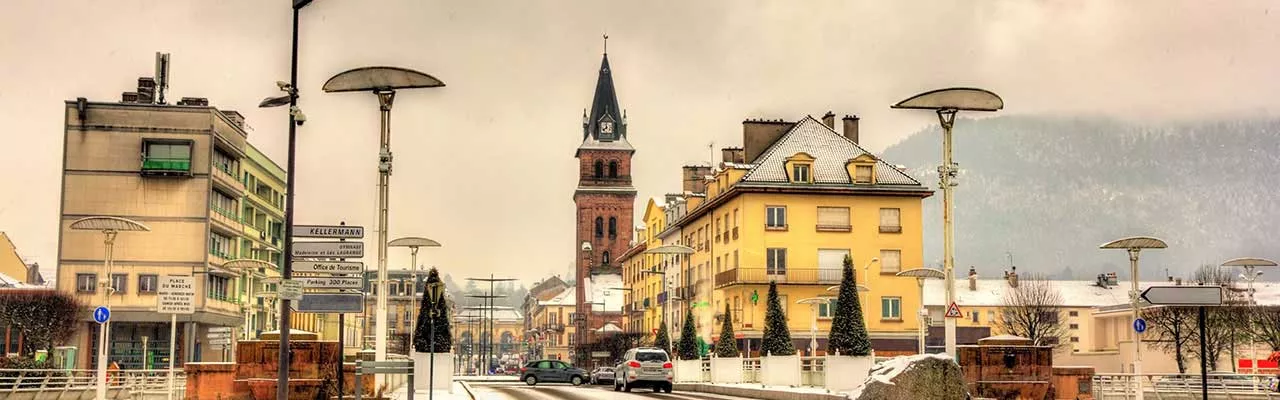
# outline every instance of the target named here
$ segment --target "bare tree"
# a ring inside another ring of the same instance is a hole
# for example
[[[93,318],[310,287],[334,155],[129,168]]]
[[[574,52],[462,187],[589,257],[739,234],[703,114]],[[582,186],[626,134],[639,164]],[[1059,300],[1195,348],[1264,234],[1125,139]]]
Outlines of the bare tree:
[[[1000,329],[1006,333],[1031,339],[1035,345],[1057,345],[1067,334],[1066,325],[1059,314],[1063,304],[1062,293],[1041,275],[1030,275],[1025,279],[1016,280],[1017,286],[1006,292],[1002,300],[1002,317],[997,324]]]
[[[1249,314],[1246,308],[1247,296],[1237,290],[1234,274],[1230,270],[1211,265],[1203,265],[1193,272],[1191,282],[1207,286],[1221,286],[1223,290],[1223,306],[1207,308],[1204,337],[1205,358],[1211,370],[1215,368],[1224,353],[1232,352],[1235,344],[1249,339]],[[1200,346],[1200,337],[1197,333],[1190,339],[1194,346]],[[1195,351],[1197,359],[1200,355]]]
[[[1250,322],[1252,329],[1253,337],[1257,342],[1264,343],[1270,346],[1271,351],[1280,351],[1280,307],[1268,306],[1254,306],[1250,313]]]
[[[1185,374],[1190,351],[1189,347],[1193,344],[1192,337],[1198,337],[1197,318],[1197,309],[1190,307],[1171,307],[1167,306],[1144,310],[1144,317],[1151,329],[1143,335],[1152,339],[1144,339],[1144,342],[1150,340],[1153,346],[1160,348],[1166,352],[1172,352],[1180,374]]]

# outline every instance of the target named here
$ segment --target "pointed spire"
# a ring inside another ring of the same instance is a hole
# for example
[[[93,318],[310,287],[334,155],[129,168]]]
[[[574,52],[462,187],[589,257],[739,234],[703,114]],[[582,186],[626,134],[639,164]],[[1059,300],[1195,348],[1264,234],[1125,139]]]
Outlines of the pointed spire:
[[[622,123],[624,119],[619,106],[607,54],[603,56],[591,109],[588,115],[588,122],[584,134],[584,140],[590,137],[603,141],[613,141],[625,136],[625,125]]]

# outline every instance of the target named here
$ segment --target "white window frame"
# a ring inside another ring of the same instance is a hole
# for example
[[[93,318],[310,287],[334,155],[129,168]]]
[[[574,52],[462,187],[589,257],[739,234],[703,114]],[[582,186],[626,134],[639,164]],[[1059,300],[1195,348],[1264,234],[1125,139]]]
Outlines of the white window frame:
[[[785,276],[787,271],[787,248],[766,248],[766,275],[780,275]]]
[[[765,227],[768,229],[787,229],[787,206],[766,206],[766,222]]]
[[[881,320],[902,320],[901,311],[902,297],[896,296],[885,296],[881,298]]]

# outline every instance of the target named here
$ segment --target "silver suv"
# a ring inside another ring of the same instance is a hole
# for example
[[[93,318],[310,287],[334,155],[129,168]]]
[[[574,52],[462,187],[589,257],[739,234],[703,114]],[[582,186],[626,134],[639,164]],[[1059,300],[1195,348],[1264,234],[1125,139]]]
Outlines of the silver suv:
[[[650,387],[655,392],[663,391],[670,394],[673,389],[673,366],[666,351],[659,348],[646,347],[630,349],[625,353],[621,362],[615,369],[614,390],[630,392],[633,388],[642,387]]]

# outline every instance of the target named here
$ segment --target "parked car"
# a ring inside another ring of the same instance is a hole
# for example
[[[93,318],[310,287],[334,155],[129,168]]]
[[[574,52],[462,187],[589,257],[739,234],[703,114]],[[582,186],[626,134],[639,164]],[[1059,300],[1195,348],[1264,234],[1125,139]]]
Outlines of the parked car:
[[[673,366],[667,353],[664,349],[649,347],[629,349],[624,355],[622,362],[615,368],[614,381],[614,390],[630,392],[633,388],[650,387],[655,392],[663,391],[670,394],[673,389]]]
[[[528,385],[532,386],[538,383],[568,383],[577,386],[587,381],[588,373],[584,370],[573,367],[562,361],[554,360],[538,360],[528,362],[525,366],[520,369],[520,379]]]
[[[599,367],[592,372],[591,377],[591,384],[596,385],[602,385],[606,383],[613,384],[615,380],[614,373],[614,368],[610,367]]]

